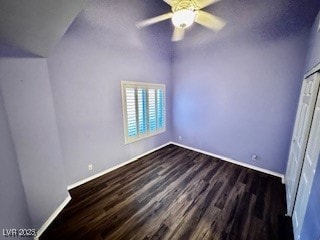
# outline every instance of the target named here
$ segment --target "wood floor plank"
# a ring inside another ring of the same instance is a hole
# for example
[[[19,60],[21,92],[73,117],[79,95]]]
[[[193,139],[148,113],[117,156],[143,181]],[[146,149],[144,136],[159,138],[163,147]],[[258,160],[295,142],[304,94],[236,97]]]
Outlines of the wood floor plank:
[[[267,240],[293,239],[290,219],[284,215],[286,210],[284,189],[280,179],[223,161],[219,159],[173,145],[169,145],[161,149],[78,187],[70,191],[72,199],[66,207],[43,234],[40,239],[67,239],[95,239],[99,240],[136,239],[152,240],[159,239],[176,239],[183,240],[187,239],[234,240]]]

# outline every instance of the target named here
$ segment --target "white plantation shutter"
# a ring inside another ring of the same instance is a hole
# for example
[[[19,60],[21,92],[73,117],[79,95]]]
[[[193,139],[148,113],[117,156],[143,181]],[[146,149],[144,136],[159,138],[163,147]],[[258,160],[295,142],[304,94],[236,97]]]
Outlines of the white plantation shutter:
[[[149,131],[155,131],[156,129],[156,104],[155,89],[148,89],[148,101],[149,119]]]
[[[124,117],[125,142],[128,143],[166,131],[165,130],[165,86],[160,84],[135,83],[133,82],[122,82],[123,117]]]
[[[136,111],[135,96],[135,89],[133,88],[126,88],[126,105],[127,123],[127,127],[128,135],[131,136],[135,136],[137,133]]]
[[[137,92],[138,94],[138,118],[139,132],[140,134],[148,132],[147,131],[147,104],[146,100],[147,96],[146,97],[147,91],[146,89],[139,88]]]
[[[164,125],[165,114],[164,113],[164,103],[163,90],[161,89],[157,89],[157,128],[162,128]]]

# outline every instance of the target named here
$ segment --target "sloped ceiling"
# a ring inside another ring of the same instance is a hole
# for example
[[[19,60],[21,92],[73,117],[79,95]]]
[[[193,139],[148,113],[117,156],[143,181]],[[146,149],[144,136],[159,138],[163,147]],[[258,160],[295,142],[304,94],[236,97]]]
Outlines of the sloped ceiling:
[[[17,47],[29,52],[46,58],[50,52],[66,31],[71,23],[84,6],[85,0],[5,0],[0,0],[0,42],[6,44]]]

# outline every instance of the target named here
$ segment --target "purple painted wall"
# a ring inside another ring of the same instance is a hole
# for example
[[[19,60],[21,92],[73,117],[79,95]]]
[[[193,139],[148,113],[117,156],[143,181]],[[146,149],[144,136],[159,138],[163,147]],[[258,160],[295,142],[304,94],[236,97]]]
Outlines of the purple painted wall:
[[[26,199],[22,183],[19,169],[9,127],[1,93],[1,87],[0,89],[0,154],[0,160],[1,164],[0,173],[0,224],[1,234],[0,238],[2,239],[2,229],[10,229],[14,228],[17,229],[21,228],[26,229],[31,228],[31,223],[26,202]]]
[[[310,48],[308,54],[308,58],[306,68],[307,71],[312,69],[312,68],[318,64],[320,64],[320,12],[314,22],[312,29],[310,41]]]
[[[6,111],[14,145],[25,193],[31,220],[34,228],[38,229],[58,207],[68,195],[65,179],[60,145],[54,110],[53,102],[47,67],[47,60],[42,58],[12,58],[0,58],[0,85]]]
[[[58,126],[64,158],[64,166],[67,173],[67,183],[72,184],[80,180],[129,160],[133,157],[166,143],[171,140],[170,132],[171,104],[170,97],[171,93],[170,76],[170,47],[169,42],[161,38],[161,29],[155,33],[154,38],[150,38],[147,29],[139,30],[135,27],[135,23],[145,15],[142,11],[146,4],[140,1],[107,1],[89,1],[86,7],[75,20],[48,60],[49,75],[52,86]],[[124,139],[120,84],[121,80],[161,83],[166,84],[167,92],[167,129],[165,133],[130,144],[124,145]],[[89,171],[87,166],[93,163],[93,171]]]
[[[319,157],[318,164],[314,178],[308,205],[302,230],[301,235],[301,239],[306,240],[316,240],[320,239],[320,183],[320,155]],[[318,31],[319,22],[320,18],[320,12],[317,18],[314,23],[311,36],[312,36],[311,41],[308,60],[307,71],[311,69],[316,64],[320,62],[320,34]]]
[[[310,15],[314,16],[314,10],[309,6],[303,6],[297,1],[260,1],[260,3],[232,1],[219,3],[209,11],[215,13],[227,20],[228,24],[220,33],[213,33],[195,25],[187,34],[185,41],[175,45],[174,51],[173,80],[173,140],[183,144],[237,160],[246,163],[283,174],[286,166],[290,142],[306,57],[310,23]],[[259,155],[257,161],[251,161],[252,153]],[[286,11],[288,7],[295,10],[290,12]],[[302,7],[300,15],[296,9]]]

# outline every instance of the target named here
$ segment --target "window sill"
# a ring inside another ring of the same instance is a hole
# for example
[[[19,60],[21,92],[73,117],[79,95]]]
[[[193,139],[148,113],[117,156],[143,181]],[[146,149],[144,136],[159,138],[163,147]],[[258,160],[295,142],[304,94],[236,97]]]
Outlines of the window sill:
[[[165,132],[166,132],[166,128],[153,132],[149,133],[135,137],[129,138],[130,139],[125,138],[125,145],[136,142],[140,140],[141,140],[161,134]]]

